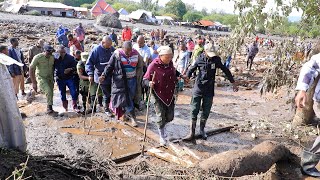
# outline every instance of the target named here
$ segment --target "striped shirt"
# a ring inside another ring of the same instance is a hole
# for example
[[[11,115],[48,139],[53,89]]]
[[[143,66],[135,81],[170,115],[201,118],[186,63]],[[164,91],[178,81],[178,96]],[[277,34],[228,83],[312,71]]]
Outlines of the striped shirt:
[[[119,56],[120,54],[121,61],[125,70],[127,78],[132,78],[136,77],[136,69],[138,62],[139,54],[137,50],[133,49],[129,57],[126,56],[124,51],[121,49],[117,51],[119,51]]]

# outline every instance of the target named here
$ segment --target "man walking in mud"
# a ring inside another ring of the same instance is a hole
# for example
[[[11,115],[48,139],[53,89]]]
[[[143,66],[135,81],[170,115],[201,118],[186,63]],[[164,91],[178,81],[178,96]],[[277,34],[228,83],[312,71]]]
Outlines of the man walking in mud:
[[[28,59],[29,67],[34,57],[35,56],[43,52],[44,41],[43,39],[39,39],[36,45],[35,45],[31,47],[30,48],[28,51]],[[26,80],[26,83],[31,83],[31,80],[29,76]]]
[[[213,101],[216,70],[218,67],[224,72],[229,80],[233,85],[233,89],[236,93],[238,90],[238,88],[231,73],[228,68],[227,68],[222,64],[221,59],[216,53],[215,47],[212,43],[208,43],[204,48],[204,52],[197,58],[193,66],[191,66],[187,74],[189,79],[195,71],[198,70],[198,74],[195,81],[191,103],[191,113],[190,134],[184,139],[187,141],[195,142],[195,130],[198,116],[201,106],[202,110],[200,121],[200,133],[203,140],[207,140],[207,136],[204,130],[208,118],[210,113]]]
[[[104,36],[102,41],[100,45],[97,46],[92,50],[86,63],[85,70],[89,77],[89,82],[94,86],[90,87],[92,88],[92,92],[96,92],[98,87],[99,82],[99,78],[102,74],[109,61],[115,50],[115,49],[112,45],[112,41],[110,37],[106,36]],[[111,77],[107,77],[103,80],[105,81],[100,82],[100,87],[102,91],[104,104],[105,114],[110,117],[114,116],[109,108],[111,92]],[[96,94],[94,93],[95,94],[91,94],[91,102],[94,102]],[[100,96],[98,99],[99,103],[99,105],[101,100]],[[91,107],[94,109],[95,111],[95,107]]]
[[[318,72],[320,71],[320,54],[315,54],[317,55],[312,56],[310,60],[304,64],[301,70],[298,81],[296,89],[298,93],[295,99],[296,104],[297,108],[304,108],[306,104],[307,96],[307,92],[313,82],[314,78],[318,76]],[[316,169],[316,165],[320,162],[320,136],[318,136],[315,141],[311,149],[306,149],[302,151],[301,158],[301,166],[302,173],[311,176],[316,177],[320,177],[320,172]],[[313,109],[317,117],[320,118],[320,96],[319,92],[320,84],[320,80],[316,87],[313,99],[314,100]]]
[[[54,77],[54,58],[52,54],[54,51],[53,47],[49,45],[45,45],[44,48],[44,52],[35,56],[32,61],[31,65],[30,66],[29,72],[32,84],[33,89],[36,93],[37,91],[37,85],[39,81],[39,83],[40,89],[45,93],[47,101],[47,113],[49,114],[53,114],[57,113],[53,110],[52,106],[53,104],[53,99]]]

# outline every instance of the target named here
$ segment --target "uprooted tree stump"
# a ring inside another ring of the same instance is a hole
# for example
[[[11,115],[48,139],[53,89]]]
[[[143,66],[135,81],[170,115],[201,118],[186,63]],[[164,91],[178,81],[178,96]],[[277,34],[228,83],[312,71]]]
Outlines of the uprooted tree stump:
[[[266,141],[256,146],[251,150],[236,150],[224,152],[213,156],[210,158],[200,162],[200,167],[205,170],[213,173],[220,176],[239,177],[247,175],[251,175],[255,173],[265,173],[270,169],[272,165],[281,160],[285,160],[289,158],[291,154],[289,150],[283,145],[276,142],[270,141]]]
[[[307,92],[307,99],[304,108],[297,108],[296,111],[295,115],[292,122],[293,126],[296,126],[307,125],[311,123],[315,116],[315,114],[313,108],[314,101],[313,100],[314,92],[320,78],[320,74],[314,81],[311,86]]]
[[[115,16],[109,13],[105,14],[103,14],[99,16],[98,17],[96,22],[98,23],[96,24],[107,27],[117,28],[121,29],[122,27],[122,25],[119,19]]]

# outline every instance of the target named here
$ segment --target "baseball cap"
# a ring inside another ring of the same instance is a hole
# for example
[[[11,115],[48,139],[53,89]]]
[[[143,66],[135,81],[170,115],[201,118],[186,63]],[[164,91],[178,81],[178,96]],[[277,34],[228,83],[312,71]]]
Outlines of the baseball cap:
[[[212,57],[217,56],[215,48],[213,44],[211,43],[209,43],[205,45],[204,50],[209,57]]]

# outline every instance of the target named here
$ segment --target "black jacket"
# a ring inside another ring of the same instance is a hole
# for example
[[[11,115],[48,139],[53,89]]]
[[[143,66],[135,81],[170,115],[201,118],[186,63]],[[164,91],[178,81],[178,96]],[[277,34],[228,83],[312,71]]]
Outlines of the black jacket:
[[[191,66],[187,73],[187,75],[190,79],[194,71],[198,70],[198,74],[196,78],[195,84],[193,90],[193,96],[200,96],[213,97],[214,95],[214,87],[216,71],[216,68],[220,68],[226,75],[230,82],[233,83],[234,81],[233,77],[231,73],[228,68],[227,68],[222,64],[221,59],[219,56],[215,56],[211,58],[207,57],[203,52],[196,60],[195,65]]]
[[[111,94],[112,104],[113,108],[125,107],[129,105],[129,98],[127,82],[126,73],[123,67],[120,57],[119,53],[115,52],[111,57],[107,65],[104,70],[103,74],[106,78],[108,77],[112,77],[112,85]]]

